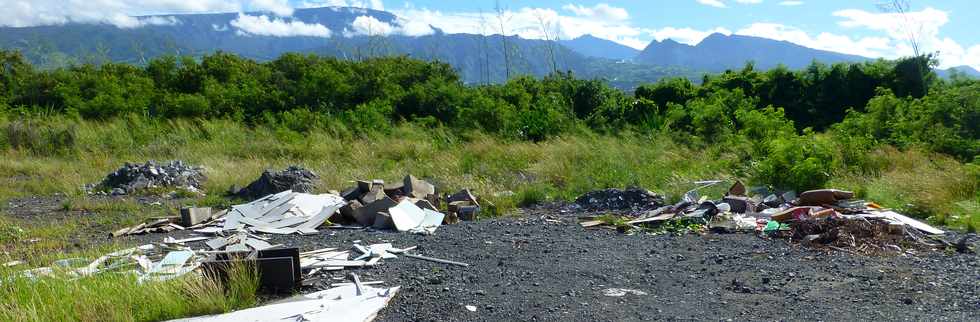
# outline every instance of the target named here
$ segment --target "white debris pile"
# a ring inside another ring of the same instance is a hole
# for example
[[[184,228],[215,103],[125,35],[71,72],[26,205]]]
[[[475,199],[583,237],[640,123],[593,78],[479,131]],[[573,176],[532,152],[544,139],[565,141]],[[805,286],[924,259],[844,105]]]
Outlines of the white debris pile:
[[[383,308],[385,308],[401,287],[383,288],[372,287],[360,281],[357,275],[351,274],[353,282],[348,284],[318,292],[302,295],[283,302],[223,314],[184,319],[173,321],[209,321],[218,322],[223,321],[232,322],[255,321],[372,321]]]
[[[43,267],[22,271],[21,276],[28,278],[51,277],[62,276],[70,278],[85,277],[110,272],[130,272],[137,275],[140,282],[151,281],[163,281],[178,277],[196,270],[205,258],[198,253],[181,244],[187,240],[175,240],[171,239],[162,244],[149,244],[121,250],[107,254],[93,261],[89,262],[81,258],[63,259],[56,261],[49,267]]]
[[[349,250],[343,250],[336,248],[326,248],[300,253],[300,267],[306,274],[308,280],[320,273],[355,268],[373,267],[383,260],[394,259],[400,256],[468,268],[469,264],[448,260],[417,255],[409,253],[417,247],[397,248],[390,243],[373,244],[365,246],[356,242]]]

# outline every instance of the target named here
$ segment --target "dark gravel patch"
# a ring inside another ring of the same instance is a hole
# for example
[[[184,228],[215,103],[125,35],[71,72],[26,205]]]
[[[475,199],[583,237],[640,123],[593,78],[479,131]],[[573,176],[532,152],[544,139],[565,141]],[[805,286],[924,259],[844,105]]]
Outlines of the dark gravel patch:
[[[782,240],[767,240],[749,234],[667,235],[624,235],[608,229],[585,230],[570,217],[555,219],[531,215],[523,218],[487,220],[442,227],[432,236],[361,230],[328,230],[316,236],[272,236],[273,241],[309,250],[326,247],[348,248],[357,239],[364,244],[390,242],[397,247],[418,246],[417,254],[470,263],[470,267],[457,267],[402,257],[384,261],[376,267],[334,273],[335,278],[354,271],[365,281],[382,280],[389,286],[402,286],[402,290],[379,317],[378,321],[606,321],[715,319],[750,320],[932,320],[975,321],[980,319],[980,260],[974,255],[932,252],[914,256],[861,256],[840,252],[824,252],[789,244]],[[605,296],[602,291],[609,288],[635,289],[648,295]],[[159,241],[163,234],[138,237]],[[467,311],[466,305],[478,307],[476,312]],[[333,282],[329,279],[316,288]]]

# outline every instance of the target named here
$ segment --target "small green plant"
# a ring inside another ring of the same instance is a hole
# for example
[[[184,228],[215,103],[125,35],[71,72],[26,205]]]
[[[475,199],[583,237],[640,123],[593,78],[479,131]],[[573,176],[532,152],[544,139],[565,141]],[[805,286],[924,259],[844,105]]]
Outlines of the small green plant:
[[[690,233],[700,233],[705,231],[706,227],[703,223],[699,223],[694,221],[680,220],[671,220],[665,222],[658,226],[646,230],[653,235],[666,234],[682,235]]]
[[[18,241],[22,239],[26,234],[24,229],[16,225],[11,224],[1,218],[0,219],[0,244],[5,244]]]
[[[518,207],[526,207],[546,202],[550,198],[548,197],[550,189],[547,186],[539,184],[534,184],[530,185],[527,185],[518,191],[514,197],[517,201],[516,203]]]

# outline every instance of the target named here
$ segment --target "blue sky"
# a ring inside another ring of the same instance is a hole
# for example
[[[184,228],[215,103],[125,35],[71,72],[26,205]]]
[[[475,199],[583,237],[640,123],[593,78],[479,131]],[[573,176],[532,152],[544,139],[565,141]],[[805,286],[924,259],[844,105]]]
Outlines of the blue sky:
[[[75,1],[51,0],[0,0],[0,26],[27,26],[76,22],[111,23],[123,28],[135,28],[148,24],[174,23],[174,20],[140,21],[131,17],[138,15],[207,12],[230,12],[261,11],[265,13],[248,16],[242,15],[235,27],[252,34],[288,36],[292,35],[347,36],[368,31],[390,34],[423,35],[432,32],[430,25],[451,33],[507,33],[529,38],[570,38],[590,34],[642,50],[650,41],[669,38],[693,45],[713,32],[756,36],[788,41],[809,47],[872,57],[894,58],[913,54],[906,37],[910,31],[915,34],[923,52],[938,52],[942,67],[969,65],[980,70],[980,14],[975,0],[910,1],[912,11],[904,17],[883,13],[875,5],[886,0],[621,0],[594,1],[580,0],[549,0],[531,1],[499,0],[506,22],[502,31],[493,12],[496,0],[447,1],[443,0],[144,0],[97,0]],[[292,21],[289,17],[295,8],[316,6],[354,6],[390,11],[402,18],[401,25],[388,25],[367,17],[355,21],[350,30],[332,31],[322,26]]]
[[[567,38],[587,33],[641,49],[651,41],[669,38],[688,44],[695,44],[712,32],[757,36],[789,41],[810,47],[873,57],[894,58],[913,54],[905,36],[910,32],[915,33],[922,52],[938,52],[943,67],[967,65],[980,69],[980,35],[976,31],[980,25],[980,10],[975,10],[976,0],[910,1],[910,13],[904,16],[884,13],[877,6],[882,0],[799,0],[733,0],[565,1],[559,0],[525,1],[501,0],[499,5],[509,11],[510,32],[531,38],[541,38],[539,17],[548,16],[556,22],[558,32],[551,32]],[[496,1],[445,1],[429,0],[388,1],[379,4],[409,20],[423,20],[452,32],[475,32],[463,24],[466,17],[472,18],[472,13],[483,11],[491,18]]]

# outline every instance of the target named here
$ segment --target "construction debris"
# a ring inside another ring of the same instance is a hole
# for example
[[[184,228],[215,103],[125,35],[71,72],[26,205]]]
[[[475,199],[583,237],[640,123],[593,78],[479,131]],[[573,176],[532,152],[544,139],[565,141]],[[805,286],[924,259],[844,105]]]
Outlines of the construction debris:
[[[688,230],[695,226],[718,232],[753,232],[766,236],[787,238],[814,247],[825,245],[841,248],[852,248],[858,251],[878,251],[886,249],[933,247],[943,246],[942,242],[930,242],[928,235],[943,235],[944,231],[890,210],[883,209],[876,204],[852,199],[854,194],[848,191],[829,189],[806,191],[797,196],[795,192],[772,193],[761,189],[748,189],[740,182],[736,182],[721,200],[710,200],[698,192],[704,188],[719,184],[721,180],[695,182],[697,188],[687,192],[679,203],[651,210],[630,219],[620,220],[598,220],[594,217],[584,217],[580,225],[584,227],[606,226],[615,223],[616,228],[650,229],[660,232],[663,228]],[[577,203],[601,199],[595,196],[610,196],[608,189],[582,195]],[[748,191],[765,192],[751,197],[745,195]],[[620,207],[630,207],[620,204],[595,202],[601,204],[610,204]],[[639,201],[641,207],[648,205],[645,201]]]
[[[141,164],[127,163],[122,167],[110,174],[97,185],[91,185],[85,186],[91,194],[97,191],[110,192],[114,195],[132,194],[143,190],[160,187],[177,188],[192,192],[199,193],[202,185],[206,179],[203,167],[187,165],[183,161],[177,160],[158,165],[154,160]]]
[[[399,291],[400,287],[385,288],[375,288],[359,281],[356,275],[352,274],[353,283],[318,292],[302,295],[297,298],[284,302],[223,314],[177,320],[172,321],[209,321],[216,322],[225,321],[232,322],[255,321],[356,321],[361,322],[372,321],[381,309],[385,308],[395,294]]]
[[[288,190],[299,193],[311,193],[319,183],[320,179],[316,174],[309,170],[296,166],[291,166],[280,172],[269,169],[265,170],[259,179],[251,183],[244,188],[231,193],[250,200],[254,200],[268,195],[277,194]]]
[[[131,272],[138,276],[139,282],[154,281],[163,281],[178,277],[193,271],[198,268],[203,257],[199,253],[195,252],[184,246],[165,244],[157,245],[149,244],[141,246],[120,250],[103,256],[90,262],[81,258],[64,259],[53,262],[51,266],[32,269],[20,272],[22,277],[34,279],[44,277],[61,277],[74,278],[90,276],[110,272]]]

